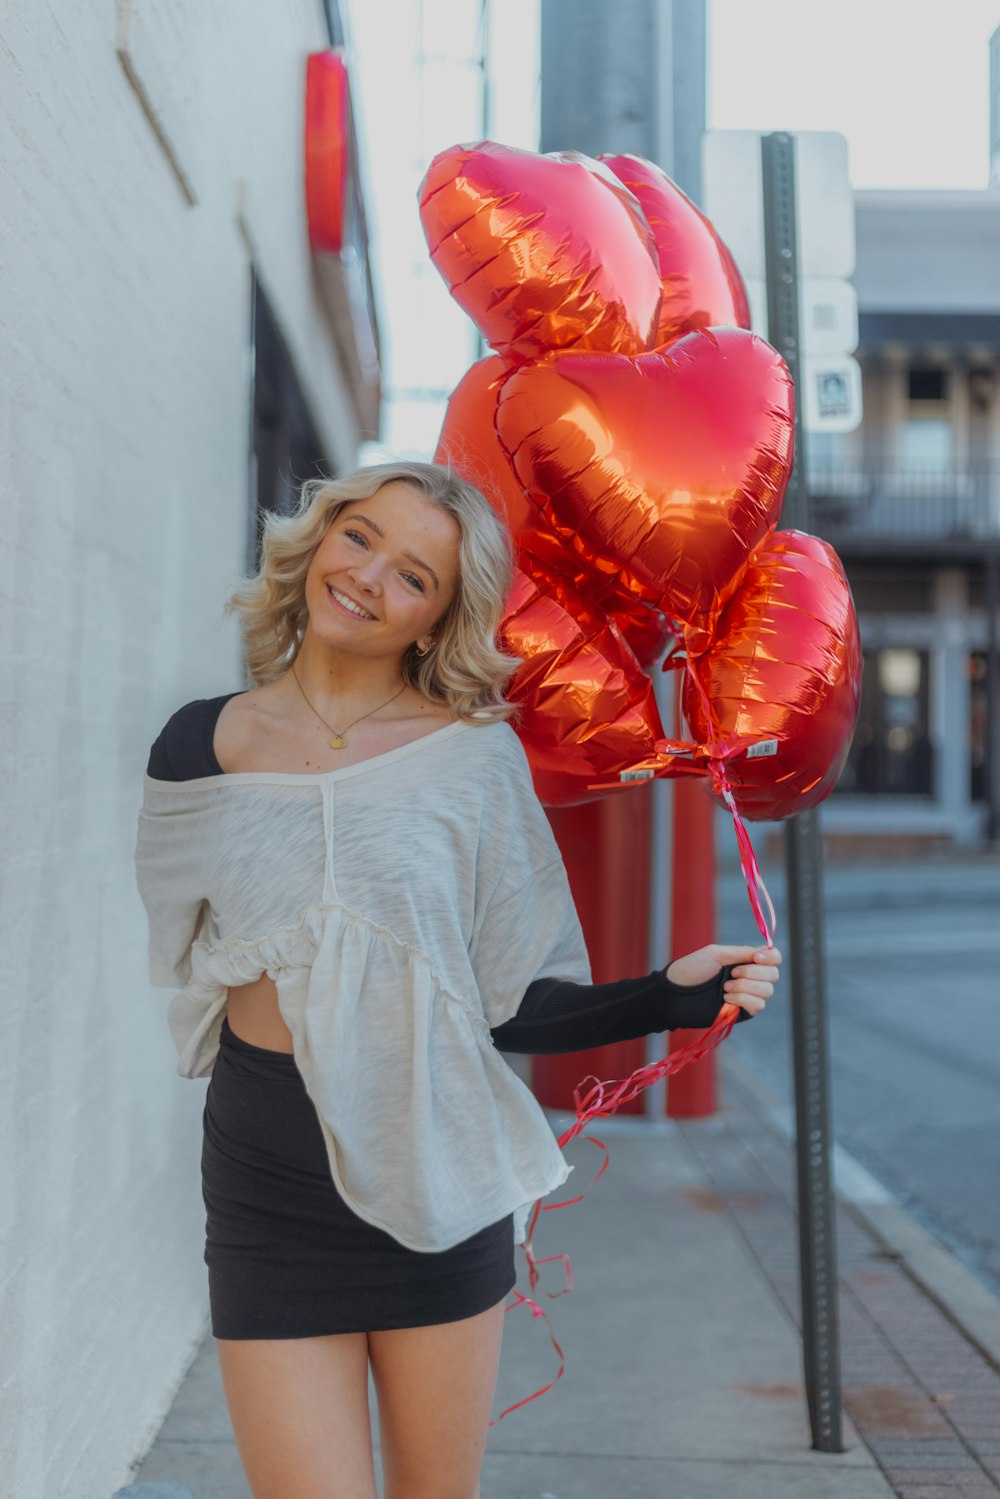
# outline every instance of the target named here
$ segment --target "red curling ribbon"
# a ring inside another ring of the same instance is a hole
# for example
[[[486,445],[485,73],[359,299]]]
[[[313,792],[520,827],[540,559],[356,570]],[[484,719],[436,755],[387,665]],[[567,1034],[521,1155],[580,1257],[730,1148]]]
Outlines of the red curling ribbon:
[[[559,1361],[558,1369],[553,1379],[546,1385],[504,1409],[496,1419],[490,1421],[490,1427],[494,1426],[507,1415],[531,1402],[551,1390],[563,1375],[565,1368],[565,1355],[554,1335],[549,1318],[542,1308],[532,1299],[515,1290],[512,1294],[514,1298],[505,1309],[505,1314],[519,1305],[526,1305],[531,1309],[533,1317],[543,1319],[550,1341]]]
[[[731,814],[739,851],[740,860],[748,895],[758,928],[767,946],[772,947],[776,925],[776,914],[743,820],[737,807],[725,769],[725,755],[709,758],[709,766],[714,791],[720,796]],[[708,722],[713,723],[710,700],[689,656],[685,653],[684,664],[699,696]],[[761,900],[762,896],[768,907],[769,919],[765,918]]]
[[[539,1259],[534,1254],[533,1237],[541,1212],[557,1210],[580,1202],[610,1165],[610,1152],[603,1142],[582,1133],[592,1119],[612,1116],[623,1103],[629,1102],[650,1086],[705,1055],[727,1036],[738,1017],[739,1006],[726,1002],[711,1026],[699,1040],[666,1056],[658,1062],[638,1068],[625,1079],[605,1081],[585,1077],[574,1092],[575,1118],[557,1139],[561,1149],[577,1136],[601,1149],[605,1159],[585,1190],[573,1198],[551,1204],[535,1202],[523,1246],[530,1289],[536,1291],[541,1277],[539,1266],[561,1261],[567,1284],[558,1291],[544,1293],[552,1300],[574,1289],[569,1254],[562,1253]],[[565,1355],[554,1334],[549,1316],[534,1298],[515,1291],[505,1313],[520,1305],[529,1305],[534,1317],[544,1320],[550,1341],[559,1359],[558,1371],[549,1383],[504,1409],[489,1425],[494,1426],[506,1416],[551,1390],[563,1375],[565,1368]],[[592,1084],[587,1093],[580,1094],[585,1083]]]

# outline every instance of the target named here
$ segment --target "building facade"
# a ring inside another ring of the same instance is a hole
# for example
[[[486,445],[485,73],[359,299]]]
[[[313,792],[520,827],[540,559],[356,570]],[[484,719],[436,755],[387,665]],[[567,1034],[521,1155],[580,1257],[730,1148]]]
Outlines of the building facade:
[[[850,759],[824,814],[824,828],[835,834],[900,835],[935,843],[973,843],[998,834],[997,673],[1000,548],[1000,190],[974,191],[855,190],[856,268],[863,397],[863,421],[852,434],[806,435],[813,530],[831,540],[845,563],[859,613],[865,661],[860,715]]]
[[[0,752],[3,848],[0,919],[6,939],[0,1079],[0,1311],[5,1355],[0,1395],[0,1490],[19,1499],[111,1495],[154,1434],[208,1322],[198,1155],[205,1085],[179,1078],[165,1015],[169,994],[148,985],[145,916],[134,885],[133,854],[146,755],[159,728],[182,702],[243,686],[237,624],[221,605],[253,556],[261,508],[286,508],[299,478],[354,466],[360,439],[378,434],[378,363],[356,155],[345,255],[319,258],[310,251],[304,196],[303,148],[306,57],[343,41],[336,7],[311,0],[274,0],[267,5],[164,3],[50,7],[14,0],[5,7],[0,79],[0,174],[4,195],[0,319],[0,493],[5,525],[0,601],[4,646]]]

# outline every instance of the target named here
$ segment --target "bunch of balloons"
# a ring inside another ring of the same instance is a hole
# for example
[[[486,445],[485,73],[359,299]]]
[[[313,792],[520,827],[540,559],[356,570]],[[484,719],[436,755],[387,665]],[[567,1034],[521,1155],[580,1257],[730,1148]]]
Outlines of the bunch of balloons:
[[[831,792],[845,760],[858,710],[861,645],[848,581],[833,549],[817,537],[776,529],[793,461],[794,395],[787,367],[769,343],[750,332],[746,292],[731,255],[705,216],[658,166],[635,156],[538,155],[486,141],[447,149],[433,160],[420,190],[421,215],[433,262],[495,352],[472,367],[451,397],[436,456],[484,489],[505,516],[515,537],[519,570],[503,624],[507,647],[523,661],[511,687],[538,794],[550,806],[588,800],[600,788],[654,775],[699,774],[747,818],[775,820],[817,804]],[[671,645],[666,664],[684,666],[683,706],[690,738],[666,740],[647,671]]]

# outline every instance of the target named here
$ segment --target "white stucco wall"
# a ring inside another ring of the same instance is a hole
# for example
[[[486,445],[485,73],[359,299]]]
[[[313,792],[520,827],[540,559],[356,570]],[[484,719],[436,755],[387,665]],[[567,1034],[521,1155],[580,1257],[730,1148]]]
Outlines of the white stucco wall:
[[[116,52],[116,5],[7,0],[0,53],[0,282],[0,508],[4,520],[0,573],[0,915],[4,944],[0,1036],[0,1492],[4,1499],[106,1499],[154,1431],[207,1318],[199,1157],[204,1084],[179,1078],[164,1011],[170,995],[147,984],[145,918],[132,878],[136,817],[148,745],[180,703],[241,685],[236,624],[222,615],[222,600],[244,564],[247,524],[250,245],[336,463],[351,465],[358,440],[335,355],[316,303],[304,225],[301,141],[305,54],[329,44],[319,0],[143,0],[135,53],[198,201],[189,203]]]

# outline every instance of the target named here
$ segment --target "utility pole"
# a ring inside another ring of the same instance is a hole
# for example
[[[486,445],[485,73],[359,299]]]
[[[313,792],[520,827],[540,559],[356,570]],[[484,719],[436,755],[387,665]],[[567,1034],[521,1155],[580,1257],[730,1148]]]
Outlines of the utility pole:
[[[791,954],[792,1022],[803,1350],[805,1383],[814,1449],[825,1452],[843,1452],[835,1226],[832,1187],[828,1049],[819,810],[814,807],[785,821],[787,900]],[[809,530],[809,508],[801,402],[797,226],[794,137],[779,131],[761,138],[769,341],[789,367],[796,395],[793,472],[787,489],[780,524],[785,529]]]

